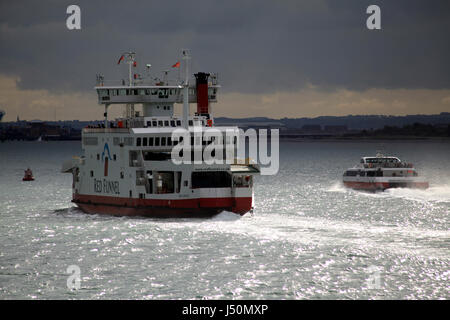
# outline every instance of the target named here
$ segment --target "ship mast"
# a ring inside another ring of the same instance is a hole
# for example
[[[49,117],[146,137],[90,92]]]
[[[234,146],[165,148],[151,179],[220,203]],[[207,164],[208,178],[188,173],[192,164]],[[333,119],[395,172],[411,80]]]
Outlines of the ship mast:
[[[189,94],[188,90],[189,86],[189,73],[188,62],[190,58],[190,56],[188,50],[184,49],[183,48],[182,53],[183,57],[182,58],[184,62],[185,73],[185,77],[183,85],[183,126],[187,131],[188,129],[189,106]]]
[[[130,52],[125,52],[123,55],[127,57],[127,61],[126,61],[129,67],[129,87],[131,87],[135,84],[133,83],[132,66],[134,65],[135,61],[135,52]],[[130,118],[134,117],[134,104],[126,104],[126,118]]]

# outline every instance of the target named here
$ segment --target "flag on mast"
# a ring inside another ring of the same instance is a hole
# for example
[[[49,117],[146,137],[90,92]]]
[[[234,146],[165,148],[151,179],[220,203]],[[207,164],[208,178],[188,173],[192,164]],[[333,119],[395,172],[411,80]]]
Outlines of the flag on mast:
[[[179,61],[177,62],[173,65],[172,64],[172,68],[176,68],[180,67],[180,62]]]

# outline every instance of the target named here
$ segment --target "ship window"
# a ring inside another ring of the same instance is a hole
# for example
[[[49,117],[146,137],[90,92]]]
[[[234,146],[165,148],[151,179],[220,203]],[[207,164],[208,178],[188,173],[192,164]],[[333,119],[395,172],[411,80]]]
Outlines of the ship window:
[[[122,96],[126,95],[126,90],[124,89],[119,89],[119,95],[123,95]]]
[[[137,89],[133,89],[132,91],[133,95],[138,95],[138,90]]]
[[[193,120],[189,120],[189,123],[188,121],[189,126],[193,126]]]
[[[124,172],[120,172],[120,178],[123,179],[124,179]]]
[[[113,154],[113,160],[116,161],[117,159],[116,154]]]
[[[151,92],[152,95],[156,95],[157,93],[157,89],[152,89]]]
[[[150,194],[153,193],[153,178],[152,171],[147,171],[146,173],[147,181],[145,185],[146,187],[146,193]]]
[[[172,142],[171,137],[167,137],[167,145],[170,146],[172,145]]]
[[[155,121],[152,121],[152,125],[153,127],[157,127],[157,121],[153,120]]]
[[[147,121],[147,127],[151,127],[151,121]]]
[[[174,172],[168,171],[166,172],[159,172],[157,173],[156,182],[156,194],[174,193]]]
[[[166,144],[166,137],[161,137],[161,146],[165,146]]]
[[[176,125],[174,120],[171,120],[170,123],[171,127],[175,127]]]
[[[159,137],[155,137],[155,146],[159,146],[160,144],[160,138]]]
[[[177,120],[177,126],[181,126],[181,120]]]
[[[146,95],[150,95],[150,89],[145,89],[145,93]]]
[[[143,89],[139,89],[139,95],[145,95],[145,90]]]
[[[167,120],[164,121],[164,126],[168,127],[169,125],[169,121]]]
[[[100,160],[100,156],[101,155],[97,154],[97,160]]]
[[[147,146],[147,139],[145,136],[143,139],[143,146]]]
[[[355,171],[346,171],[346,174],[344,175],[349,176],[357,176],[357,173],[359,172]]]
[[[166,152],[159,152],[143,151],[142,156],[143,154],[143,159],[146,161],[163,161],[170,160],[171,158],[171,154],[170,152],[164,153]]]
[[[170,106],[167,106],[167,110],[170,110]]]
[[[367,171],[367,176],[370,177],[374,177],[375,175],[375,171]]]
[[[90,176],[93,177],[94,175],[92,169],[90,172]]]
[[[150,137],[149,140],[149,144],[147,145],[152,146],[153,146],[153,137]]]
[[[141,146],[141,138],[137,138],[136,142],[136,146]]]
[[[161,120],[159,121],[158,122],[158,126],[161,127],[163,126],[163,121]]]
[[[227,188],[231,187],[231,176],[228,172],[224,171],[215,171],[211,172],[192,172],[192,189],[199,188]]]

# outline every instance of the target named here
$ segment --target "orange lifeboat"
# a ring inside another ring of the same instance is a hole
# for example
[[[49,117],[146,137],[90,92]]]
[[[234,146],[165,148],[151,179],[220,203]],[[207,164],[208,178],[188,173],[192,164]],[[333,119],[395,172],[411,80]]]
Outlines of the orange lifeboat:
[[[33,174],[31,170],[31,169],[28,168],[25,172],[24,176],[22,180],[25,181],[33,181],[35,180],[33,176]]]

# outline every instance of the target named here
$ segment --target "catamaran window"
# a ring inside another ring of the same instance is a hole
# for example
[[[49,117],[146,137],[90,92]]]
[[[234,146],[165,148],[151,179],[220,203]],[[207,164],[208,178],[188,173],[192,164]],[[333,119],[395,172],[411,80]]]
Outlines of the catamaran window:
[[[147,145],[152,146],[153,146],[154,142],[153,137],[150,137],[149,140],[149,144]]]
[[[161,146],[165,146],[166,144],[166,137],[161,137]]]
[[[177,120],[177,126],[181,126],[181,120]]]
[[[158,126],[161,127],[163,126],[163,121],[161,120],[159,121],[158,122]]]
[[[164,126],[168,127],[169,125],[169,121],[167,120],[164,121]]]
[[[224,171],[213,171],[209,172],[192,172],[192,189],[199,188],[227,188],[231,187],[231,176],[228,172]]]
[[[175,127],[176,125],[174,120],[171,120],[170,123],[171,127]]]
[[[152,125],[153,127],[157,127],[157,121],[152,121]]]
[[[155,146],[160,146],[160,138],[159,137],[155,137]]]
[[[143,140],[143,146],[147,146],[147,137],[144,137]]]
[[[141,138],[137,138],[136,142],[136,146],[141,146]]]

